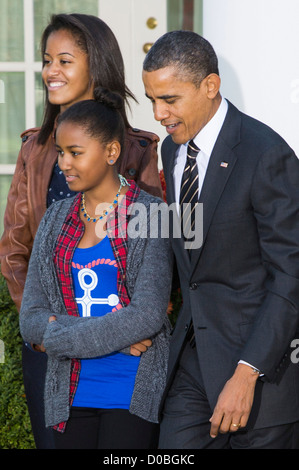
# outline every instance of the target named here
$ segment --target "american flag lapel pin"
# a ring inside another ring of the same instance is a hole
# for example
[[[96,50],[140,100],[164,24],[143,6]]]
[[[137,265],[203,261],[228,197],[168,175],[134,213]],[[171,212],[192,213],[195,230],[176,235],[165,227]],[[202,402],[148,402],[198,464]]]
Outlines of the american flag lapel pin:
[[[220,164],[221,167],[226,168],[228,167],[228,163],[224,161],[223,160]]]

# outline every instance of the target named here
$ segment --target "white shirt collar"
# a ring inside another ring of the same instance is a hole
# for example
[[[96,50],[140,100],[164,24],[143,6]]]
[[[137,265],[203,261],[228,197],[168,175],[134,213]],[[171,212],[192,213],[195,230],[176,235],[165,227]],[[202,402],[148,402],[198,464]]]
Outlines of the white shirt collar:
[[[198,180],[199,190],[199,194],[200,194],[205,175],[211,154],[226,116],[228,105],[227,101],[223,98],[218,109],[213,117],[206,125],[196,136],[193,140],[200,150],[200,151],[197,157],[197,161],[199,174]],[[175,161],[174,169],[173,173],[175,189],[175,200],[179,201],[180,188],[182,175],[186,161],[186,158],[188,142],[179,146]]]
[[[222,126],[225,119],[228,108],[228,104],[226,100],[222,98],[220,105],[214,116],[211,119],[204,127],[196,136],[193,140],[197,147],[208,156],[210,157],[212,151],[217,139]],[[188,143],[185,144],[187,147]]]

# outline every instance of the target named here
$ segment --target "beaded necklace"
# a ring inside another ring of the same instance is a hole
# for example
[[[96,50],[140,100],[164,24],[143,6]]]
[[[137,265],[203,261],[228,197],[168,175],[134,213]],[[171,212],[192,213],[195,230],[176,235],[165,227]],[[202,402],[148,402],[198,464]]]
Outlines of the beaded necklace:
[[[114,198],[113,202],[106,208],[100,216],[96,217],[94,217],[90,216],[86,210],[85,201],[85,196],[83,191],[82,195],[81,206],[81,211],[85,214],[83,214],[85,218],[86,218],[88,222],[90,221],[95,222],[104,218],[109,212],[111,210],[117,205],[119,196],[120,194],[121,188],[127,185],[129,185],[127,181],[123,176],[119,174],[118,177],[120,181],[120,185],[115,197]]]

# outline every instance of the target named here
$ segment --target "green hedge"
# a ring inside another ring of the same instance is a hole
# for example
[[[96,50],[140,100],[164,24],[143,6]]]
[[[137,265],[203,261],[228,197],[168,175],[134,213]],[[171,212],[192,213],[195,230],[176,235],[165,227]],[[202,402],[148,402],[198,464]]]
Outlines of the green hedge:
[[[19,331],[18,313],[16,308],[10,297],[5,280],[0,272],[0,378],[0,449],[34,449],[35,447],[29,416],[26,403],[26,398],[23,384],[21,350],[22,352],[22,340]],[[169,318],[174,326],[181,301],[180,291],[179,290],[172,294],[171,302],[169,306]],[[4,345],[4,360],[1,354],[3,343]]]
[[[25,393],[23,384],[21,352],[22,348],[22,340],[19,333],[18,313],[11,299],[3,276],[0,273],[0,337],[2,349],[4,344],[4,358],[1,356],[0,367],[0,449],[34,449],[35,447],[26,401]]]

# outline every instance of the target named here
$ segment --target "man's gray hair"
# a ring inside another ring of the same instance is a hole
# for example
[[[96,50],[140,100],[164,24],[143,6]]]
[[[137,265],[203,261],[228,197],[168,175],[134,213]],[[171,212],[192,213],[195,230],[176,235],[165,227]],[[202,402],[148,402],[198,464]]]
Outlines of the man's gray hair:
[[[156,41],[146,55],[143,65],[143,69],[149,72],[158,70],[170,66],[174,66],[180,79],[184,81],[191,81],[194,85],[198,87],[203,79],[212,73],[219,75],[218,64],[218,60],[215,51],[209,42],[201,36],[194,32],[181,30],[183,31],[172,31],[165,34]]]

